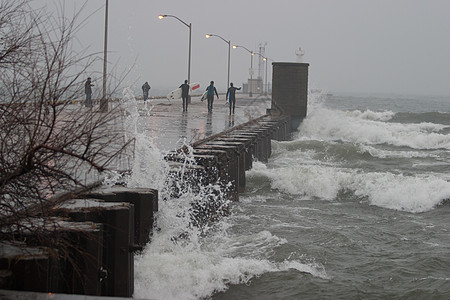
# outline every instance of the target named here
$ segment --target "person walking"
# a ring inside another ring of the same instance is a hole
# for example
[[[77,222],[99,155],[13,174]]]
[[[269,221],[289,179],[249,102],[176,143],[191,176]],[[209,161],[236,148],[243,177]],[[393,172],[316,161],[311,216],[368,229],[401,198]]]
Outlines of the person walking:
[[[150,84],[149,86],[148,82],[145,82],[142,87],[143,92],[143,96],[144,102],[148,99],[149,93],[150,88],[151,90]]]
[[[85,106],[88,107],[92,107],[92,88],[90,87],[95,86],[91,83],[91,79],[92,78],[88,77],[85,83],[85,91],[86,97]]]
[[[236,90],[240,90],[242,88],[237,88],[233,86],[233,83],[230,83],[230,87],[228,88],[227,95],[226,97],[229,102],[230,113],[229,113],[230,115],[235,112],[235,104],[236,100],[235,95]]]
[[[217,96],[217,99],[219,99],[219,96],[217,91],[215,87],[214,86],[214,81],[211,81],[209,86],[208,86],[206,90],[207,92],[208,111],[208,112],[212,112],[214,97],[214,92]]]
[[[182,89],[182,94],[183,108],[183,112],[187,112],[188,104],[189,91],[189,87],[188,80],[185,80],[183,84],[178,87]]]

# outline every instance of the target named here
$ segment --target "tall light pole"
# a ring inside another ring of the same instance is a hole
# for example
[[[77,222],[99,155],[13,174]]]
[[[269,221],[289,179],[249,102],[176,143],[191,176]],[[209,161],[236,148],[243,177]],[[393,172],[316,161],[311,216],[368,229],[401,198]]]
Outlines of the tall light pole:
[[[100,101],[100,111],[103,112],[107,112],[108,110],[108,100],[106,96],[106,90],[107,74],[106,76],[107,70],[107,48],[108,28],[108,7],[109,2],[110,1],[106,0],[105,15],[105,21],[104,42],[104,55],[103,76],[103,88],[102,97]]]
[[[262,60],[266,63],[267,58],[260,53],[256,52],[258,53],[254,53],[260,56]],[[264,83],[262,82],[262,78],[261,81],[262,86],[263,84],[261,91],[260,90],[260,95],[263,95],[264,91]],[[266,66],[266,71],[265,78],[267,81],[267,63]]]
[[[267,96],[268,92],[268,88],[267,83],[268,79],[267,78],[268,74],[267,73],[268,58],[266,57],[263,58],[263,59],[265,63],[265,86],[266,88],[264,92],[265,96]]]
[[[228,70],[227,81],[227,85],[226,89],[230,88],[229,87],[230,79],[230,54],[231,42],[229,39],[228,41],[222,37],[218,35],[212,34],[206,34],[206,38],[209,38],[214,36],[219,38],[221,39],[228,44]]]
[[[158,18],[161,19],[165,18],[166,17],[171,17],[176,19],[182,23],[189,28],[189,45],[188,64],[188,79],[187,79],[189,84],[191,83],[190,78],[191,60],[191,45],[192,27],[192,23],[189,23],[189,24],[185,22],[176,16],[172,15],[165,14],[163,15],[159,15]]]
[[[250,53],[251,57],[251,61],[249,73],[250,73],[250,79],[248,88],[249,90],[249,97],[251,97],[253,96],[252,91],[253,82],[252,78],[253,72],[253,58],[254,52],[243,46],[237,45],[233,45],[234,50],[235,49],[238,48],[242,48],[246,50],[246,51]]]

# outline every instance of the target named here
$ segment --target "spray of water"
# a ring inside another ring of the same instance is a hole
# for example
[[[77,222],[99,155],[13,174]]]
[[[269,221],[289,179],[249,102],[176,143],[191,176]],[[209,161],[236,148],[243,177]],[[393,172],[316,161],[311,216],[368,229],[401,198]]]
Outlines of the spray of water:
[[[287,259],[283,262],[271,262],[263,256],[259,259],[260,252],[269,251],[287,242],[266,231],[256,235],[244,236],[240,233],[234,233],[229,230],[233,225],[233,219],[229,214],[230,203],[224,191],[227,187],[215,182],[209,182],[202,176],[208,176],[195,163],[192,148],[185,141],[181,141],[183,151],[179,151],[177,162],[164,160],[168,153],[162,153],[154,144],[151,138],[140,131],[139,121],[152,116],[136,105],[135,98],[131,89],[125,89],[120,104],[124,113],[123,118],[124,134],[135,141],[133,157],[130,163],[130,171],[125,181],[128,187],[149,187],[159,189],[159,210],[156,216],[156,222],[151,241],[140,254],[135,256],[135,297],[140,298],[173,299],[202,299],[210,297],[216,292],[226,290],[230,284],[245,284],[255,277],[267,272],[282,272],[288,269],[294,269],[321,277],[326,278],[326,274],[322,267]],[[108,178],[109,184],[113,184],[119,176]],[[257,253],[252,253],[252,249],[259,249]]]

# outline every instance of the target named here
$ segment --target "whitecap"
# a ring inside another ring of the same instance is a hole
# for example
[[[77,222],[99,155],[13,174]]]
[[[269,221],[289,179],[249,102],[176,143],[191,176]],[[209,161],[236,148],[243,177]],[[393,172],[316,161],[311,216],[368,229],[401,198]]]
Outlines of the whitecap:
[[[376,148],[372,146],[360,144],[358,146],[360,153],[369,153],[372,157],[383,158],[437,158],[440,156],[436,152],[424,151],[396,151]]]
[[[254,176],[264,176],[270,180],[271,188],[276,189],[284,193],[298,196],[297,199],[309,199],[314,198],[331,201],[336,199],[340,191],[347,190],[352,190],[356,196],[367,199],[370,204],[390,209],[406,211],[414,213],[427,211],[432,209],[450,196],[450,183],[446,179],[430,175],[421,175],[409,176],[385,172],[363,173],[357,170],[339,168],[320,165],[294,165],[274,168],[270,168],[249,171],[250,179]]]
[[[136,258],[135,287],[134,297],[138,298],[175,299],[202,299],[211,297],[215,293],[227,290],[230,285],[243,284],[248,284],[251,279],[266,273],[283,272],[294,269],[320,278],[328,278],[323,265],[316,263],[306,263],[296,260],[286,260],[282,262],[274,262],[260,257],[263,248],[272,248],[287,242],[286,240],[278,238],[266,230],[249,236],[217,236],[208,242],[206,247],[197,244],[198,248],[169,242],[167,244],[155,243],[150,244],[141,255]]]
[[[331,141],[341,141],[371,145],[380,144],[388,144],[398,146],[406,146],[415,149],[450,149],[450,135],[438,133],[446,127],[440,124],[426,123],[412,124],[394,123],[381,121],[382,117],[378,116],[376,120],[366,118],[365,113],[346,112],[324,108],[318,108],[308,114],[308,115],[299,127],[299,131],[294,139],[309,139]]]
[[[368,198],[370,204],[386,208],[411,212],[414,213],[422,212],[431,210],[445,199],[450,197],[450,182],[434,176],[429,176],[421,175],[411,176],[397,175],[389,173],[370,173],[366,174],[361,174],[356,176],[350,186],[354,190],[356,195]]]

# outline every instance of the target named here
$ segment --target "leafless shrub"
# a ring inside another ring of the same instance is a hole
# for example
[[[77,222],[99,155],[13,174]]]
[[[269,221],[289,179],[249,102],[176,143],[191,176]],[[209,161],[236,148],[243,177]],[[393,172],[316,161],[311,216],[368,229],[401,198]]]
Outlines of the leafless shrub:
[[[30,7],[30,0],[0,0],[0,235],[1,239],[14,240],[19,235],[39,234],[43,226],[32,221],[37,217],[46,217],[56,203],[64,200],[72,194],[83,192],[95,186],[103,171],[108,169],[112,161],[118,157],[131,142],[125,140],[119,129],[114,131],[118,110],[112,109],[106,113],[73,104],[71,100],[84,98],[83,84],[88,67],[95,61],[95,56],[73,52],[72,42],[80,24],[78,23],[79,13],[70,19],[64,18],[63,7],[55,16],[43,10],[35,10]],[[64,192],[64,196],[57,196]]]

